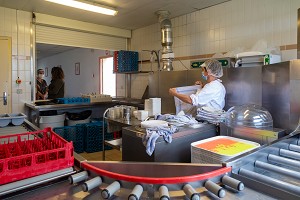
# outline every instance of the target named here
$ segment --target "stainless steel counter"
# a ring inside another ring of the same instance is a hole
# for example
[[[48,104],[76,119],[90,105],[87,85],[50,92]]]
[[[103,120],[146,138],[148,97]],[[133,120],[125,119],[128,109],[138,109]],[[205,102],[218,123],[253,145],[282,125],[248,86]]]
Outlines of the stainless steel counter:
[[[144,107],[143,100],[134,99],[116,98],[112,100],[114,101],[106,102],[95,102],[91,103],[71,104],[60,104],[42,105],[36,106],[33,102],[27,103],[25,103],[26,113],[30,122],[34,123],[35,120],[33,116],[33,113],[35,113],[35,118],[39,119],[40,113],[42,111],[47,111],[54,110],[59,111],[57,110],[64,111],[69,111],[73,109],[91,108],[98,107],[104,107],[104,111],[107,108],[112,107],[116,105],[126,105],[135,106],[139,108],[139,109],[143,109]],[[36,125],[39,126],[39,121],[37,120],[37,121]],[[102,116],[101,113],[100,116]]]
[[[172,142],[168,143],[164,141],[163,137],[158,138],[155,143],[155,150],[150,157],[146,152],[146,147],[143,145],[142,138],[146,133],[146,130],[141,128],[138,126],[134,126],[123,128],[122,137],[122,160],[125,161],[153,162],[180,162],[187,163],[191,162],[191,148],[190,143],[211,137],[218,135],[217,134],[215,125],[209,124],[204,124],[198,128],[192,128],[188,126],[179,127],[179,131],[172,135]]]

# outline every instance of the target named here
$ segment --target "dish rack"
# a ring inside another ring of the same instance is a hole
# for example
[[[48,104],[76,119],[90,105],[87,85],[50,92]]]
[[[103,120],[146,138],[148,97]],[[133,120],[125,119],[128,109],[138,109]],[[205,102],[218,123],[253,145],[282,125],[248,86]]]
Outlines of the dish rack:
[[[35,176],[70,167],[72,167],[74,163],[73,148],[73,142],[68,142],[51,130],[51,128],[46,128],[40,131],[23,133],[5,136],[0,136],[0,184],[4,184],[16,181]]]
[[[86,98],[90,99],[90,102],[107,102],[112,101],[112,97],[110,95],[100,94],[84,94],[80,95],[84,98]]]

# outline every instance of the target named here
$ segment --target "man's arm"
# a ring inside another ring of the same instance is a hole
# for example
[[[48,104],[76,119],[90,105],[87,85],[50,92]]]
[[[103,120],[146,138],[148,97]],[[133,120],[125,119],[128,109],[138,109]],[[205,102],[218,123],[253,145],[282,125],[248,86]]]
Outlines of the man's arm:
[[[176,97],[182,101],[189,104],[192,104],[192,98],[191,100],[190,96],[182,94],[177,93],[176,88],[170,88],[169,90],[169,94]]]

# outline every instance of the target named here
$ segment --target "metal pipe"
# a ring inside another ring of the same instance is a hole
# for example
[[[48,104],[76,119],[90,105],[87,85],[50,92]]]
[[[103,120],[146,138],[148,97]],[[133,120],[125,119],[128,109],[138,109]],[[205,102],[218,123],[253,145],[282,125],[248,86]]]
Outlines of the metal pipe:
[[[143,189],[143,187],[139,184],[135,185],[135,186],[132,191],[128,197],[128,200],[139,200],[141,195],[142,195]]]
[[[300,146],[292,144],[289,144],[289,150],[293,151],[300,152]]]
[[[150,52],[152,56],[154,54],[155,54],[158,65],[158,71],[160,71],[160,59],[159,54],[160,50],[155,51],[157,50],[141,50],[143,51]]]
[[[101,195],[104,199],[109,199],[112,195],[119,190],[120,190],[121,186],[119,181],[114,181],[113,183],[108,186],[104,189],[102,190]]]
[[[282,157],[275,155],[269,154],[268,157],[268,161],[269,161],[282,164],[290,166],[297,167],[299,168],[300,166],[300,162],[298,161],[287,158]]]
[[[160,26],[161,24],[161,41],[163,49],[162,50],[162,59],[163,65],[162,70],[168,71],[172,71],[173,69],[172,62],[174,58],[174,54],[172,50],[173,39],[172,34],[172,26],[171,21],[169,18],[170,12],[168,11],[161,10],[156,12],[157,16],[158,15]]]
[[[168,189],[165,185],[163,185],[159,187],[159,199],[162,200],[170,200],[170,197]]]
[[[88,179],[88,175],[87,171],[82,171],[82,172],[69,176],[68,181],[69,179],[70,184],[72,184],[87,180]]]
[[[105,123],[106,115],[109,111],[109,108],[105,110],[103,114],[102,130],[102,151],[103,161],[105,161]]]
[[[258,167],[266,170],[275,172],[292,177],[298,179],[300,179],[300,173],[296,171],[288,169],[274,165],[267,163],[262,162],[260,161],[256,161],[255,163],[255,167]]]
[[[299,160],[300,160],[300,153],[295,152],[284,149],[280,149],[279,151],[279,155],[282,156],[292,158]]]
[[[224,189],[215,183],[209,180],[207,181],[206,181],[204,185],[206,189],[220,198],[221,198],[225,197],[226,193]]]
[[[253,172],[242,168],[239,170],[239,174],[241,175],[252,179],[278,188],[297,195],[300,195],[300,187],[296,186],[286,182],[279,180],[260,174]]]
[[[187,185],[184,185],[183,189],[185,194],[187,195],[189,199],[194,200],[200,200],[200,196],[198,192],[197,194],[197,191],[189,184],[185,184]]]
[[[227,175],[226,175],[222,177],[221,182],[225,185],[230,187],[239,191],[242,191],[244,188],[244,184],[240,181],[233,178]]]
[[[85,193],[86,192],[95,188],[101,185],[102,183],[102,179],[98,176],[94,178],[89,180],[84,183],[83,182],[82,189]]]

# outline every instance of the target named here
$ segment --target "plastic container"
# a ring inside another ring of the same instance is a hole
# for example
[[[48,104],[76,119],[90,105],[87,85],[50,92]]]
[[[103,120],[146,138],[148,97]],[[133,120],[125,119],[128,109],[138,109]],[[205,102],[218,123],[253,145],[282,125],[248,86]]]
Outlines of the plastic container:
[[[144,110],[138,110],[136,116],[137,119],[142,121],[146,119],[148,116],[148,111]]]
[[[226,125],[232,128],[234,128],[238,126],[242,126],[255,128],[262,129],[268,129],[272,130],[273,128],[273,122],[271,114],[264,108],[258,105],[252,104],[245,104],[247,105],[235,106],[231,107],[226,113],[225,122]]]
[[[54,132],[62,137],[66,140],[70,142],[71,141],[73,142],[74,150],[76,153],[80,153],[84,152],[84,148],[85,132],[83,126],[66,126],[62,127],[57,127],[53,129]]]
[[[139,57],[138,52],[130,51],[126,51],[122,50],[116,53],[115,51],[114,56],[114,72],[137,72],[138,70],[138,61]]]
[[[11,121],[11,119],[9,115],[7,114],[1,114],[0,117],[0,127],[4,127],[8,125]]]
[[[254,142],[237,138],[226,136],[217,136],[214,137],[191,143],[191,159],[192,163],[203,163],[216,164],[220,164],[225,161],[232,158],[247,152],[259,147],[261,144]]]
[[[70,126],[76,125],[77,124],[81,124],[90,123],[90,117],[86,118],[88,119],[80,120],[72,120],[68,119],[67,121],[67,125]]]
[[[21,113],[13,113],[8,115],[11,117],[11,123],[14,125],[21,125],[24,121],[24,120],[27,116],[25,114]]]
[[[40,131],[23,133],[6,136],[0,136],[0,184],[4,184],[47,173],[65,168],[72,167],[74,163],[73,148],[72,142],[68,142],[55,133],[49,128]]]
[[[74,97],[70,98],[59,98],[55,99],[58,104],[75,104],[86,103],[90,103],[90,99],[89,98],[77,97]]]
[[[60,114],[62,115],[45,116],[40,116],[39,122],[40,126],[38,126],[42,129],[47,128],[45,127],[50,127],[54,128],[55,127],[59,127],[64,126],[65,116],[65,114]]]

